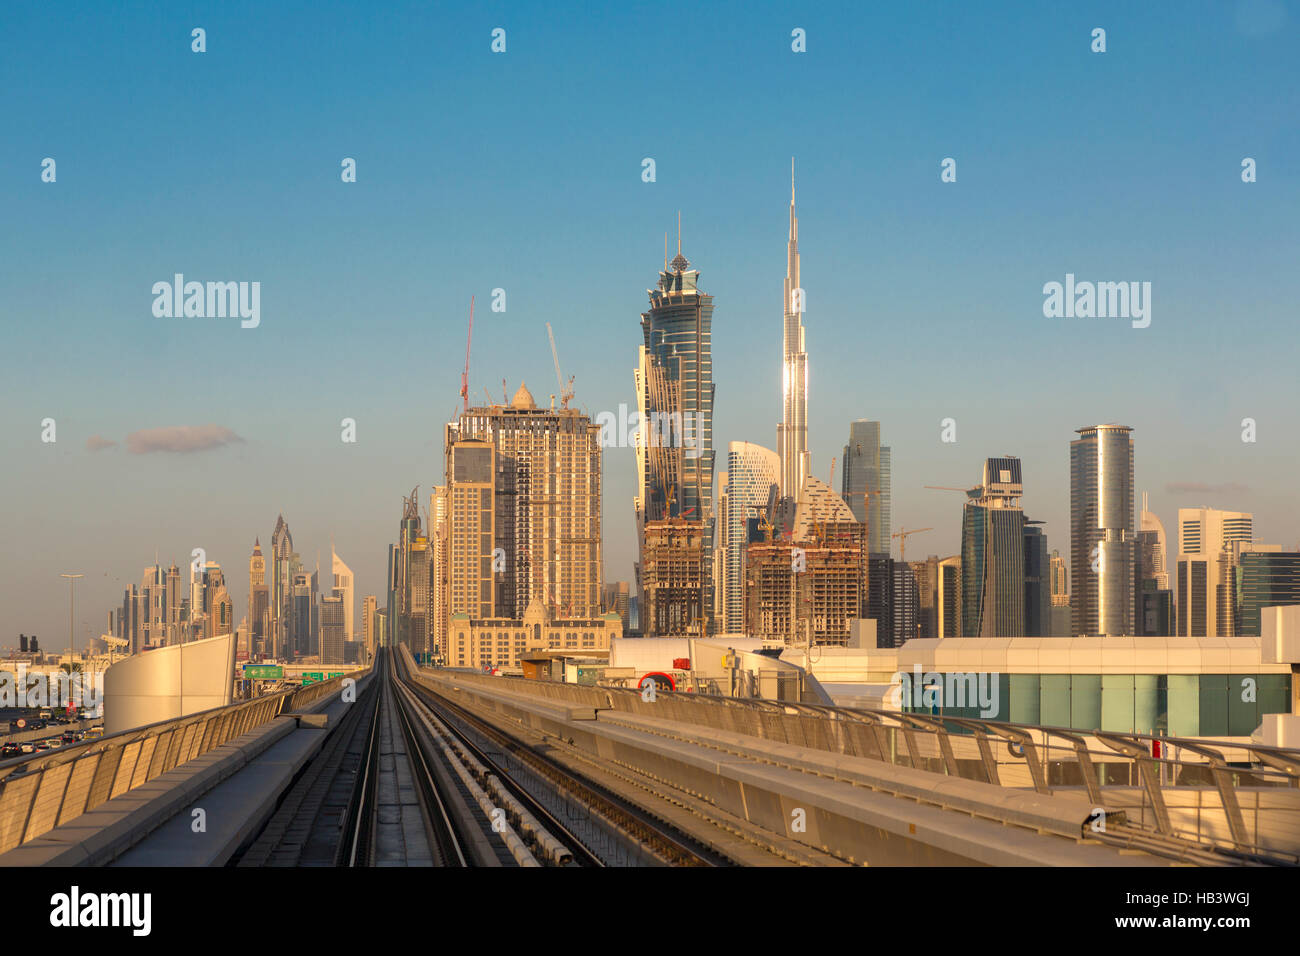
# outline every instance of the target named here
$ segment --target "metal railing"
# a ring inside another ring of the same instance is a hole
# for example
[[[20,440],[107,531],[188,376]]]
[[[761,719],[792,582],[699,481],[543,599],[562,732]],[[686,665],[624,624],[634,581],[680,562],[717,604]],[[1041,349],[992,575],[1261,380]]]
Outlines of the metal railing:
[[[1137,830],[1170,843],[1181,842],[1233,855],[1300,864],[1300,753],[1256,744],[1069,729],[986,720],[657,690],[653,701],[644,700],[639,690],[608,686],[594,687],[457,672],[444,674],[447,679],[504,691],[716,729],[832,753],[864,758],[1004,787],[1030,789],[1046,794],[1061,791],[1083,792],[1096,807],[1125,823],[1108,828],[1111,838]],[[1161,756],[1152,755],[1157,741]]]
[[[0,853],[6,852],[80,816],[90,810],[283,715],[298,711],[340,689],[341,677],[118,733],[22,760],[15,760],[0,768]],[[347,676],[357,678],[366,672],[360,671]]]

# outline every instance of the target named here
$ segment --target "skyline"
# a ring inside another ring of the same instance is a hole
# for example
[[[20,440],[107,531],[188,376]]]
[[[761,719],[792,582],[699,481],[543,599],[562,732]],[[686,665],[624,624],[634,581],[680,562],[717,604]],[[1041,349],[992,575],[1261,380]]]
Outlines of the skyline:
[[[129,11],[116,44],[88,40],[110,21],[96,11],[56,28],[9,14],[15,46],[0,75],[33,70],[36,50],[49,84],[21,98],[5,83],[13,134],[0,147],[0,196],[26,230],[4,237],[5,389],[6,548],[0,563],[0,644],[34,632],[51,651],[67,640],[67,570],[81,571],[76,606],[94,633],[156,551],[165,564],[201,547],[226,570],[236,610],[247,607],[246,557],[280,511],[296,530],[304,560],[333,537],[357,577],[357,596],[378,595],[403,493],[441,482],[441,427],[457,404],[466,299],[506,288],[508,311],[478,313],[469,395],[527,383],[543,405],[555,381],[544,325],[553,323],[564,371],[577,376],[575,406],[596,413],[635,403],[636,321],[660,263],[662,232],[683,209],[683,249],[714,301],[715,451],[742,440],[771,449],[780,410],[780,296],[786,163],[797,157],[810,382],[812,474],[824,480],[855,419],[877,420],[894,454],[894,524],[937,528],[914,542],[917,556],[959,551],[960,505],[922,485],[972,485],[985,457],[1016,454],[1025,464],[1025,511],[1044,521],[1050,551],[1069,552],[1068,444],[1076,428],[1113,421],[1134,427],[1136,482],[1168,528],[1179,507],[1208,506],[1254,512],[1258,540],[1292,546],[1300,537],[1289,481],[1294,466],[1296,338],[1288,324],[1296,207],[1294,93],[1285,80],[1296,46],[1294,20],[1261,37],[1239,31],[1232,11],[1214,8],[1180,31],[1152,12],[1102,7],[1063,25],[1034,10],[1000,35],[969,29],[979,12],[944,10],[942,30],[854,12],[747,17],[732,30],[723,8],[704,12],[667,75],[628,76],[616,66],[654,19],[641,11],[555,26],[528,12],[509,14],[510,51],[495,60],[487,53],[488,18],[454,12],[445,28],[482,41],[449,44],[433,84],[400,86],[421,47],[378,18],[375,35],[322,38],[337,3],[311,24],[271,11],[298,42],[274,53],[279,84],[262,104],[256,84],[270,47],[239,25],[247,4],[208,18],[208,59],[188,52],[188,20],[132,34]],[[198,280],[261,281],[261,326],[241,330],[238,320],[154,318],[150,287],[179,271]],[[1153,324],[1141,330],[1120,319],[1044,319],[1042,285],[1064,278],[1153,282]],[[635,464],[631,448],[604,451],[605,580],[633,580]],[[95,72],[146,43],[171,85],[104,72],[101,109],[61,110]],[[851,33],[889,36],[873,47],[881,93],[860,125],[830,122],[860,113],[861,89],[841,90],[834,81],[858,67]],[[198,440],[228,442],[209,451],[144,453],[124,448],[127,434],[169,426],[216,427]],[[614,89],[580,91],[553,71],[557,49],[583,42]],[[755,102],[802,111],[808,134],[790,146],[748,128]],[[718,103],[708,122],[682,125],[671,142],[640,126],[666,103]],[[597,138],[540,121],[581,91],[607,121]],[[401,110],[469,96],[451,127],[422,135],[401,123]],[[370,66],[321,81],[309,67],[325,48]],[[1157,130],[1124,107],[1171,98]],[[786,20],[809,30],[809,52],[790,61]],[[1094,20],[1107,24],[1111,50],[1092,57],[1085,40]],[[211,113],[241,130],[211,154]],[[1046,55],[1056,68],[1020,88],[1021,71]],[[339,159],[356,155],[358,183],[338,182]],[[40,183],[40,157],[58,157],[58,182]],[[1259,161],[1259,182],[1240,182],[1240,157]],[[958,182],[940,183],[940,160],[957,157]],[[338,441],[344,417],[357,419],[357,445]],[[642,157],[656,157],[658,182],[640,182]],[[1239,441],[1244,417],[1259,421],[1258,443]],[[58,442],[40,442],[43,418],[57,420]],[[945,417],[957,419],[957,443],[939,441]],[[120,446],[89,451],[94,436]]]

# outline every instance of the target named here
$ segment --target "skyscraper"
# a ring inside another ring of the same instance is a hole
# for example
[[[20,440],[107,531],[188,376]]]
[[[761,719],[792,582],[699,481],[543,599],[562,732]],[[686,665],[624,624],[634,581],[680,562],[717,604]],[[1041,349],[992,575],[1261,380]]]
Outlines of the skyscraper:
[[[634,503],[641,565],[644,561],[647,523],[668,519],[679,519],[699,523],[701,528],[689,538],[703,546],[705,558],[699,603],[703,621],[712,619],[713,485],[715,457],[712,435],[714,392],[711,353],[711,325],[714,299],[698,288],[699,273],[681,253],[680,229],[677,255],[660,274],[657,289],[648,290],[650,309],[641,315],[642,342],[635,377],[641,427],[636,439],[638,490]],[[639,607],[645,612],[644,585],[638,569]]]
[[[363,599],[362,628],[362,639],[366,656],[373,656],[377,643],[377,597],[373,595],[366,595]]]
[[[290,531],[281,513],[278,517],[271,541],[271,588],[270,592],[272,631],[270,637],[271,655],[276,656],[286,656],[290,655],[289,642],[289,624],[291,600],[291,564],[293,552],[293,544]]]
[[[321,599],[321,631],[320,664],[345,664],[345,614],[343,598],[338,593]]]
[[[851,423],[848,444],[843,448],[841,496],[849,506],[857,521],[868,523],[868,546],[871,554],[888,554],[891,550],[891,448],[880,445],[881,423],[877,421],[858,420]]]
[[[937,621],[935,637],[944,638],[961,636],[961,556],[954,555],[940,561],[938,565],[937,594]]]
[[[1136,527],[1134,519],[1134,449],[1131,427],[1108,424],[1077,429],[1078,439],[1071,442],[1071,525],[1070,586],[1073,634],[1091,636],[1131,635],[1136,632]]]
[[[1018,502],[1023,493],[1020,459],[1012,457],[988,458],[984,466],[982,486],[977,497],[969,497],[963,508],[961,568],[962,572],[962,637],[1017,637],[1025,635],[1025,515]]]
[[[429,628],[431,649],[445,660],[447,653],[449,538],[449,499],[446,485],[435,486],[430,496],[430,526],[429,533],[431,558],[429,607],[430,621]]]
[[[1050,599],[1052,607],[1069,607],[1069,600],[1066,565],[1058,550],[1054,549],[1051,553],[1049,565],[1050,569]]]
[[[805,349],[805,331],[801,320],[806,306],[800,278],[800,255],[798,249],[798,222],[795,209],[794,164],[792,158],[786,276],[784,282],[783,363],[783,418],[778,427],[778,452],[781,470],[781,495],[798,499],[805,479],[811,472],[808,444],[807,395],[807,355]]]
[[[608,630],[601,607],[601,464],[600,427],[575,408],[538,408],[527,388],[522,384],[509,405],[470,408],[446,428],[446,480],[448,660],[453,666],[474,666],[474,661],[512,667],[526,648],[541,640],[541,625],[569,628],[594,642]],[[525,619],[539,626],[526,635]]]
[[[1236,542],[1229,548],[1233,569],[1233,635],[1261,636],[1261,611],[1265,607],[1300,604],[1300,552],[1282,552],[1280,547]]]
[[[1023,531],[1024,555],[1024,636],[1050,636],[1051,631],[1050,604],[1050,570],[1046,536],[1036,523],[1026,522]]]
[[[354,638],[353,630],[354,624],[354,579],[352,571],[335,552],[332,541],[331,546],[333,589],[342,598],[343,616],[344,640],[351,642]]]
[[[745,586],[744,560],[749,539],[749,519],[754,516],[756,508],[765,510],[771,496],[772,486],[780,483],[780,460],[777,454],[761,446],[747,442],[731,442],[728,447],[727,492],[727,511],[721,531],[720,547],[724,580],[721,588],[725,601],[719,609],[721,629],[727,633],[738,633],[744,628],[745,610],[744,590]]]
[[[1148,492],[1143,492],[1138,536],[1139,548],[1139,572],[1141,580],[1154,580],[1157,591],[1169,588],[1167,535],[1164,526],[1158,517],[1148,509]]]
[[[1137,634],[1144,636],[1169,636],[1174,632],[1173,594],[1169,586],[1166,533],[1162,521],[1148,509],[1148,494],[1143,491],[1137,545]]]
[[[1232,565],[1228,551],[1234,542],[1249,543],[1253,540],[1253,514],[1224,511],[1206,507],[1178,509],[1178,532],[1179,550],[1176,569],[1176,631],[1179,636],[1221,636],[1230,633],[1233,601],[1229,571]]]
[[[266,640],[268,636],[267,627],[269,622],[270,604],[270,591],[266,583],[266,561],[260,547],[260,538],[255,538],[255,546],[249,562],[248,628],[249,632],[248,653],[251,658],[267,654]]]

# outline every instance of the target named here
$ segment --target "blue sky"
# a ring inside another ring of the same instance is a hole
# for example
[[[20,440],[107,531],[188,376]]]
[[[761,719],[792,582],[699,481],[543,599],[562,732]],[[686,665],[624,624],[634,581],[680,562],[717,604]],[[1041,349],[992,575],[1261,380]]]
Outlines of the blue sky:
[[[563,366],[590,414],[631,404],[640,315],[680,208],[685,251],[715,300],[716,447],[740,439],[773,446],[780,407],[780,330],[790,156],[797,162],[814,470],[825,477],[853,418],[879,418],[894,455],[894,526],[935,527],[912,542],[909,554],[955,552],[961,502],[922,485],[973,485],[987,455],[1023,457],[1027,511],[1046,522],[1050,548],[1068,549],[1068,443],[1079,426],[1115,420],[1135,427],[1137,482],[1173,534],[1177,508],[1205,504],[1256,512],[1257,539],[1294,546],[1300,537],[1293,493],[1298,429],[1296,312],[1300,13],[1294,3],[1079,4],[710,4],[688,9],[642,2],[599,12],[581,4],[154,3],[5,5],[0,11],[0,258],[4,549],[0,556],[0,645],[24,631],[66,645],[66,570],[80,570],[78,633],[102,631],[105,612],[155,555],[184,564],[195,546],[226,567],[239,617],[247,601],[246,557],[283,511],[307,564],[334,539],[364,593],[378,592],[403,493],[441,481],[441,427],[457,404],[469,296],[477,295],[471,395],[527,381],[541,402],[556,386],[544,323],[553,323]],[[193,279],[261,281],[262,323],[245,331],[235,319],[155,319],[150,288],[178,271]],[[1044,319],[1042,285],[1070,272],[1080,279],[1152,282],[1152,326],[1138,331],[1121,319]],[[631,578],[633,452],[613,449],[605,457],[605,576]],[[130,454],[122,443],[138,429],[212,423],[242,439],[205,452]],[[357,444],[339,441],[342,417],[357,419]],[[957,159],[957,183],[940,183],[942,158]],[[1242,418],[1258,420],[1258,442],[1240,442]],[[490,53],[490,31],[507,29],[507,53]],[[495,287],[507,289],[506,313],[485,308]],[[1242,157],[1257,160],[1258,183],[1240,181]],[[358,182],[340,182],[342,158],[357,159]],[[1090,52],[1092,28],[1107,29],[1107,53]],[[957,419],[957,443],[939,442],[944,417]],[[42,158],[57,160],[57,183],[40,182]],[[207,30],[207,53],[190,52],[194,26]],[[57,443],[40,442],[43,418],[57,420]],[[807,53],[790,51],[793,28],[807,30]],[[641,182],[642,158],[656,159],[657,182]],[[92,453],[93,434],[120,444]]]

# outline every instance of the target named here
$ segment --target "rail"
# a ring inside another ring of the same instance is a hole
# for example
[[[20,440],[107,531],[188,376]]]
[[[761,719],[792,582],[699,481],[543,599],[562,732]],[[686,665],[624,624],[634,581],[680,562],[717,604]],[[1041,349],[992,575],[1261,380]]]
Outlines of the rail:
[[[339,690],[343,676],[241,702],[151,724],[0,766],[0,853],[6,852],[80,816],[90,810],[283,715],[294,713]],[[347,676],[356,679],[367,671],[358,671]]]
[[[1300,751],[1279,749],[1248,742],[1226,742],[1040,726],[979,719],[657,690],[652,701],[634,689],[546,682],[444,670],[445,679],[593,707],[705,727],[1007,787],[1029,788],[1048,795],[1056,790],[1082,790],[1103,814],[1091,834],[1109,842],[1142,835],[1185,846],[1188,852],[1208,849],[1232,859],[1300,865]]]

